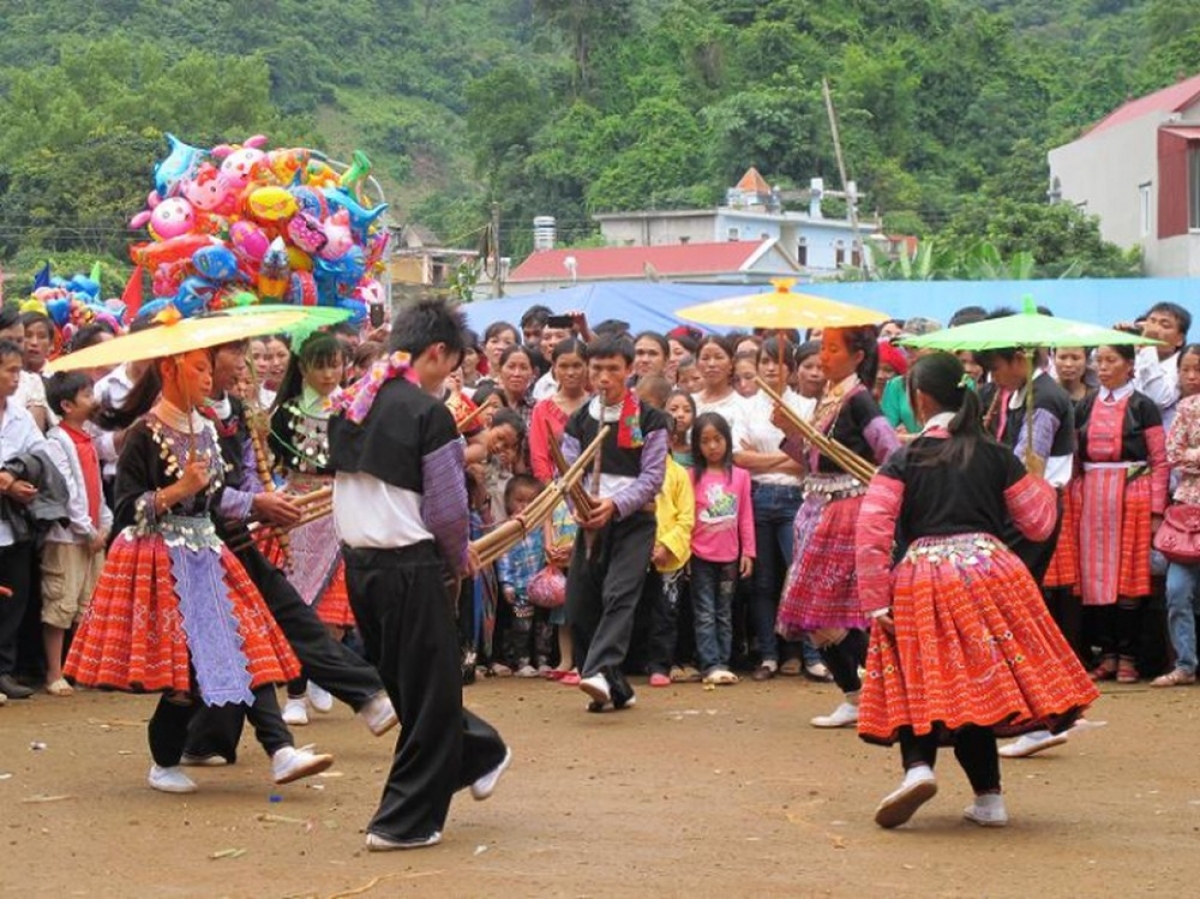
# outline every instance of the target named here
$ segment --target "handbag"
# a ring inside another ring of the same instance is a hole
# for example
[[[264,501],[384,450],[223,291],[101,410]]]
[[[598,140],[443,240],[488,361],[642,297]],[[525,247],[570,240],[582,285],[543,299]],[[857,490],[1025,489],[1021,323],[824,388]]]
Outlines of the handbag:
[[[555,609],[564,605],[566,600],[566,577],[563,571],[554,565],[546,565],[533,576],[528,584],[527,591],[528,598],[531,604],[539,608],[548,609]]]
[[[1167,508],[1162,522],[1153,540],[1153,546],[1172,563],[1187,565],[1200,564],[1200,505],[1176,504]]]

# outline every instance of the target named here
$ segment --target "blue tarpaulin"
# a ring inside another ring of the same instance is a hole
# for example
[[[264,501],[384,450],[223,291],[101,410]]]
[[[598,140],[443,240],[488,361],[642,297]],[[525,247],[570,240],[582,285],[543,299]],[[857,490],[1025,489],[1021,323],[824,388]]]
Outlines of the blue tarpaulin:
[[[1173,301],[1194,312],[1200,307],[1200,281],[1193,279],[1147,279],[1080,279],[1009,281],[955,281],[827,282],[799,285],[793,289],[880,310],[899,320],[919,315],[946,323],[956,310],[972,304],[990,310],[1003,305],[1018,311],[1027,293],[1056,315],[1106,326],[1139,317],[1156,302]],[[582,309],[592,325],[609,318],[627,321],[633,331],[650,330],[664,332],[683,322],[674,316],[676,310],[702,302],[756,291],[749,285],[705,285],[669,282],[615,281],[586,284],[555,291],[499,300],[478,301],[464,306],[470,326],[480,334],[491,321],[507,321],[517,326],[523,312],[534,304],[544,304],[558,314]]]

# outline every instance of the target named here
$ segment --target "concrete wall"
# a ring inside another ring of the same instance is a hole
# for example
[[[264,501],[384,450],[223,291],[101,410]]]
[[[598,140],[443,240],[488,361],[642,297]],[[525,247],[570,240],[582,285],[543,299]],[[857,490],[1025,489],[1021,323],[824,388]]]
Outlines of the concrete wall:
[[[1127,249],[1136,246],[1147,247],[1154,242],[1157,219],[1157,131],[1168,115],[1156,111],[1141,118],[1080,139],[1072,143],[1052,150],[1048,153],[1052,184],[1058,178],[1063,201],[1082,206],[1087,213],[1099,216],[1101,232],[1104,239]],[[1150,183],[1150,235],[1142,235],[1139,186]]]
[[[601,221],[601,233],[607,243],[616,246],[642,246],[675,245],[683,243],[705,243],[726,239],[715,235],[714,221],[717,217],[715,212],[702,211],[692,215],[680,216],[665,214],[646,216],[632,215],[627,218],[614,218]]]
[[[1146,246],[1144,259],[1146,275],[1163,278],[1200,277],[1200,234],[1191,233],[1161,240],[1151,241]]]

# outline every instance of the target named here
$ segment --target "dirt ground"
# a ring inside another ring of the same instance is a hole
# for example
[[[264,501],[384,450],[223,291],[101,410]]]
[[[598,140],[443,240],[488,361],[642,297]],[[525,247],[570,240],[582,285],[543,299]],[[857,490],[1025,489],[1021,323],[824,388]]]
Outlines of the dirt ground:
[[[940,761],[941,793],[906,827],[886,833],[871,823],[874,806],[899,780],[896,752],[862,744],[851,731],[818,732],[806,720],[837,702],[832,688],[783,678],[708,691],[696,684],[639,690],[639,706],[623,713],[585,714],[580,691],[543,681],[491,680],[466,688],[467,703],[495,724],[515,749],[516,761],[490,801],[456,798],[441,846],[412,852],[368,854],[362,836],[390,758],[391,738],[373,739],[344,706],[296,731],[297,739],[336,753],[338,762],[328,775],[277,789],[270,783],[265,755],[247,739],[238,766],[195,772],[202,791],[187,798],[156,793],[144,785],[148,762],[144,724],[154,699],[92,692],[61,700],[43,695],[0,708],[0,896],[106,897],[675,896],[1128,896],[1193,894],[1199,877],[1200,785],[1194,756],[1200,731],[1200,690],[1110,687],[1089,717],[1094,726],[1043,757],[1003,763],[1011,826],[987,831],[960,819],[970,791],[948,751]]]

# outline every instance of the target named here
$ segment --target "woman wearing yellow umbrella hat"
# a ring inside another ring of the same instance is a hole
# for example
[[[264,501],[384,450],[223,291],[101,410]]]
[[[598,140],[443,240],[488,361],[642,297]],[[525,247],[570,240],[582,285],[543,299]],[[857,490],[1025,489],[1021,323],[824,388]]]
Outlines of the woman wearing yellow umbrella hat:
[[[70,650],[64,673],[83,685],[134,692],[158,692],[162,695],[148,726],[151,754],[150,787],[165,792],[192,793],[197,786],[179,767],[189,722],[199,703],[216,706],[232,703],[254,706],[265,725],[259,736],[272,758],[274,781],[283,784],[328,768],[333,757],[296,749],[281,719],[273,686],[299,674],[299,664],[242,566],[216,536],[215,518],[246,518],[253,496],[226,487],[217,435],[210,421],[197,412],[211,388],[212,364],[208,348],[282,322],[288,317],[264,315],[256,319],[170,323],[59,359],[58,368],[84,368],[96,365],[96,355],[113,352],[130,359],[158,354],[111,423],[118,427],[129,424],[118,465],[114,525],[121,530],[112,545],[92,601]]]

